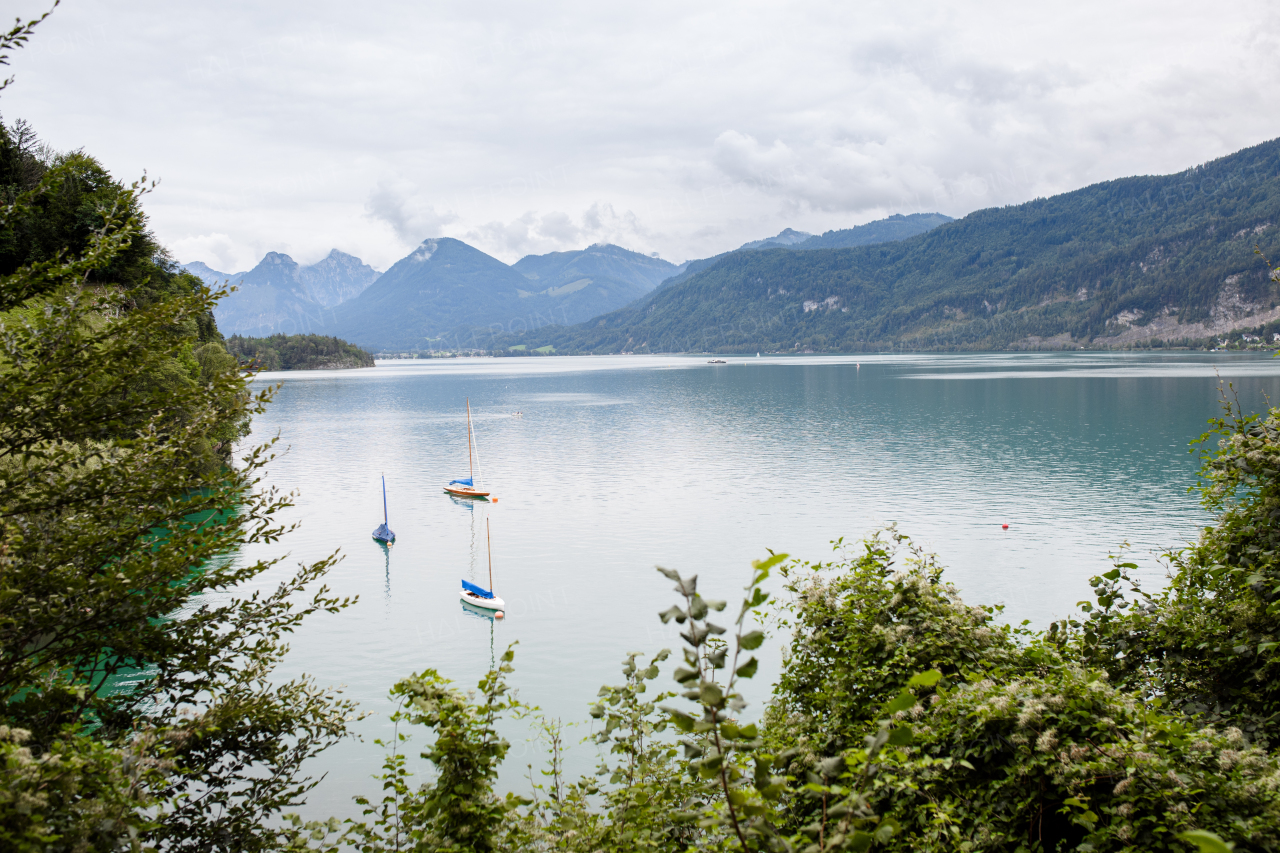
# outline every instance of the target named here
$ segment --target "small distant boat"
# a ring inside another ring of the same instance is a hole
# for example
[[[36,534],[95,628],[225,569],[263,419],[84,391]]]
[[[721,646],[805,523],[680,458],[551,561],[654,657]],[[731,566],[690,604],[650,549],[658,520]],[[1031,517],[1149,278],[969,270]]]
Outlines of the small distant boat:
[[[461,580],[460,598],[464,602],[487,610],[502,611],[506,608],[504,601],[493,593],[491,539],[488,520],[486,517],[486,535],[489,563],[489,577],[490,589],[486,589],[464,579]]]
[[[375,540],[387,545],[393,544],[395,540],[395,534],[389,527],[388,520],[385,484],[385,475],[382,478],[382,486],[384,502],[384,522],[373,531],[372,536]]]
[[[706,363],[713,364],[724,364],[728,363],[724,360],[716,359],[711,360]]]
[[[471,415],[468,397],[467,402],[467,437],[470,473],[469,478],[459,478],[452,480],[444,487],[445,491],[453,495],[470,498],[487,498],[491,492],[481,490],[475,484],[475,457],[478,453],[478,446],[473,450],[473,433]]]

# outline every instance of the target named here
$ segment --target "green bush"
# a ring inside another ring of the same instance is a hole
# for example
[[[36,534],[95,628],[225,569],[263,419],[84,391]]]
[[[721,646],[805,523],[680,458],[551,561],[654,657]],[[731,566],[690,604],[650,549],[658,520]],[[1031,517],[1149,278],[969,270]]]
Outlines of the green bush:
[[[1097,602],[1086,606],[1086,617],[1069,625],[1077,652],[1089,664],[1110,673],[1115,683],[1148,696],[1161,696],[1188,715],[1214,723],[1237,727],[1264,746],[1274,740],[1280,713],[1280,497],[1280,410],[1245,417],[1233,402],[1226,401],[1226,413],[1199,442],[1202,454],[1201,489],[1204,505],[1219,515],[1194,546],[1171,555],[1171,583],[1158,593],[1150,594],[1131,581],[1128,572],[1134,564],[1120,562],[1106,575],[1093,579]]]

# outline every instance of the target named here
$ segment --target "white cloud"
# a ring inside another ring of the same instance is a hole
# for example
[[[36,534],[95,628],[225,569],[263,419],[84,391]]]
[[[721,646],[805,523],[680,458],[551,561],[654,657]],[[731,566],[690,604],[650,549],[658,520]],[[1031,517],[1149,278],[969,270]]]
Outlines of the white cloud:
[[[996,0],[966,5],[815,2],[801,5],[655,2],[638,6],[513,2],[444,6],[388,0],[354,15],[336,0],[156,4],[145,0],[122,0],[109,4],[63,4],[14,61],[17,82],[0,100],[6,118],[25,117],[59,149],[86,147],[122,178],[148,171],[164,181],[147,203],[155,230],[170,247],[220,253],[241,269],[272,248],[314,260],[336,245],[385,268],[427,236],[459,236],[502,258],[605,240],[676,259],[709,255],[790,226],[816,232],[892,213],[939,209],[953,216],[1130,174],[1172,172],[1280,135],[1280,10],[1263,0],[1118,4],[1096,0],[1042,4]],[[18,0],[15,12],[43,11],[37,0]]]
[[[475,245],[491,247],[487,250],[500,256],[515,259],[526,255],[577,249],[596,243],[610,243],[646,253],[654,251],[655,236],[644,227],[635,213],[628,211],[620,214],[608,203],[596,202],[589,206],[577,219],[561,211],[542,213],[528,211],[508,222],[492,221],[459,233],[461,238]]]
[[[186,236],[171,242],[168,247],[176,258],[182,263],[200,259],[213,269],[230,274],[247,271],[249,267],[239,265],[239,253],[235,241],[224,232]]]
[[[445,228],[459,219],[452,211],[438,212],[434,206],[422,202],[421,197],[411,189],[398,187],[382,182],[370,194],[366,203],[366,212],[373,219],[387,224],[401,241],[408,244],[418,243],[425,239],[442,236]]]

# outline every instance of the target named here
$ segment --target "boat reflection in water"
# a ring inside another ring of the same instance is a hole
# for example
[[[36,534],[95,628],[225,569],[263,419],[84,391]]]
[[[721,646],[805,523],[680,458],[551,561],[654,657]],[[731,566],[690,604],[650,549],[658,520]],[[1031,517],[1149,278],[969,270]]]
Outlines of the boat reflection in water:
[[[389,565],[391,549],[390,545],[385,542],[378,541],[378,546],[384,554],[384,596],[389,603],[391,596],[391,590]]]
[[[448,496],[450,501],[456,505],[465,509],[469,512],[474,512],[474,507],[478,501],[476,499],[460,497],[451,493]]]
[[[495,618],[494,611],[472,605],[464,601],[460,601],[464,615],[470,619],[483,620],[489,622],[490,646],[490,669],[496,669],[495,642],[495,623],[500,620]]]

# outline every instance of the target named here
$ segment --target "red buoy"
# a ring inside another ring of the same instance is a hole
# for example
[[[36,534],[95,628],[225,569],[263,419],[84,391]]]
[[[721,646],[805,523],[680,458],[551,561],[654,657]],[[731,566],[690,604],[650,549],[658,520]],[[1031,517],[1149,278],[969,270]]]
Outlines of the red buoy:
[[[1002,524],[1002,529],[1006,529],[1005,530],[1009,529],[1009,525],[1007,523],[1003,523],[1005,524]]]

